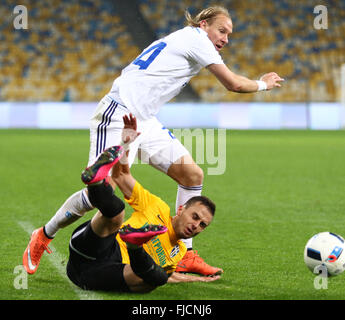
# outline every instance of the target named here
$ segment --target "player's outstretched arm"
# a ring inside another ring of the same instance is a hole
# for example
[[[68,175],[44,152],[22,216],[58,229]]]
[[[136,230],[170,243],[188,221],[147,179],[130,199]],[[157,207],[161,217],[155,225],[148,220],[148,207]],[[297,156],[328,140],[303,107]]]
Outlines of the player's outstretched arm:
[[[263,90],[270,90],[275,87],[281,87],[280,81],[281,82],[285,80],[276,73],[272,72],[263,75],[259,80],[264,82],[265,87],[259,87],[257,80],[252,80],[240,75],[236,74],[229,69],[225,64],[212,64],[207,67],[210,72],[214,74],[217,78],[224,86],[227,90],[240,93],[251,93]]]
[[[112,177],[116,184],[127,199],[131,197],[134,186],[136,181],[131,174],[127,158],[129,150],[129,145],[141,134],[137,130],[137,125],[136,118],[130,113],[128,117],[126,114],[123,118],[124,126],[122,133],[122,144],[125,150],[125,153],[121,160],[113,167]]]
[[[174,272],[168,279],[168,283],[173,283],[192,282],[212,282],[217,280],[220,279],[220,275],[214,276],[213,277],[197,276],[186,274],[185,274]]]

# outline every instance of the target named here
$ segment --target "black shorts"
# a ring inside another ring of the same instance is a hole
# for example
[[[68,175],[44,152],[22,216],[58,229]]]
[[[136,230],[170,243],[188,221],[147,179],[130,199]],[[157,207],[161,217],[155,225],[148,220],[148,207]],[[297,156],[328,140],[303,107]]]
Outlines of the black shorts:
[[[125,266],[122,262],[122,258],[120,248],[114,234],[104,238],[98,237],[93,231],[91,227],[91,221],[87,221],[81,225],[74,231],[70,240],[69,250],[70,254],[67,266],[67,275],[72,282],[81,288],[87,290],[98,290],[111,291],[130,292],[123,276],[123,270]]]

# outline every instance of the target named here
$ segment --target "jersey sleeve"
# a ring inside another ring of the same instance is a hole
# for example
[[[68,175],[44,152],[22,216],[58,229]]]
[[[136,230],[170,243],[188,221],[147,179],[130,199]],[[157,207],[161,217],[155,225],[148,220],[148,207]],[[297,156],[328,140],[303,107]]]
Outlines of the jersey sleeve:
[[[140,212],[144,210],[145,210],[148,205],[158,201],[159,199],[158,197],[152,194],[147,190],[142,187],[138,181],[136,181],[136,182],[133,189],[132,194],[130,198],[125,200],[134,210]]]
[[[194,28],[194,35],[192,34],[190,38],[189,47],[186,52],[188,57],[203,67],[206,67],[211,64],[224,64],[224,62],[218,51],[215,48],[211,41],[208,37],[206,33],[198,28]]]

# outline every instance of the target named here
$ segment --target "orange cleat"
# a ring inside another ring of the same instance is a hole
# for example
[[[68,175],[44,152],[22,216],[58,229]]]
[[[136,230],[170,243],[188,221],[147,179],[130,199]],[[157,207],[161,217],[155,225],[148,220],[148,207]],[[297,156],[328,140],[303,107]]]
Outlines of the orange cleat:
[[[48,246],[52,239],[47,238],[43,231],[43,226],[41,228],[34,230],[31,236],[30,241],[23,255],[23,265],[27,273],[31,274],[35,273],[39,265],[42,256],[45,250],[50,254],[52,252]]]
[[[179,263],[176,269],[176,272],[187,273],[194,273],[199,274],[205,276],[212,276],[219,275],[223,273],[223,270],[219,268],[208,265],[197,253],[197,251],[189,250],[188,250],[183,258]]]

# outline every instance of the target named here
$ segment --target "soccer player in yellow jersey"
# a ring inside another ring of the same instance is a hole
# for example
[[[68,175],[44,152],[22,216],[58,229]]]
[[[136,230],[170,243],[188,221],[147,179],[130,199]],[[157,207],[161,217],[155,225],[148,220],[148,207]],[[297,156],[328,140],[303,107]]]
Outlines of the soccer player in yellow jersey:
[[[130,172],[126,156],[128,145],[140,134],[136,132],[136,119],[131,114],[124,116],[124,132],[123,136],[124,146],[117,146],[106,149],[94,163],[83,171],[82,180],[87,185],[89,200],[99,210],[91,220],[84,223],[73,232],[70,242],[70,255],[67,267],[67,274],[71,281],[83,289],[138,292],[145,292],[150,291],[159,286],[169,283],[201,281],[208,282],[219,279],[219,274],[212,277],[195,276],[175,272],[176,266],[186,252],[186,245],[180,240],[193,237],[200,233],[212,222],[215,210],[215,205],[211,200],[204,196],[193,197],[180,207],[174,218],[170,214],[170,209],[165,202],[142,187],[133,177]],[[125,197],[125,200],[134,210],[130,218],[123,224],[124,212],[124,203],[114,194],[113,190],[106,180],[108,173],[112,167],[112,177]]]
[[[145,189],[136,181],[132,193],[128,199],[127,202],[134,210],[130,218],[124,223],[136,228],[139,228],[148,223],[158,225],[163,225],[167,227],[167,232],[158,236],[143,244],[144,250],[152,257],[156,264],[160,265],[162,267],[169,273],[173,272],[176,268],[177,263],[181,260],[186,252],[186,247],[183,242],[180,241],[174,229],[172,219],[170,215],[170,209],[165,202]],[[130,260],[128,255],[126,243],[121,238],[118,233],[117,240],[120,245],[123,263],[129,264]]]

